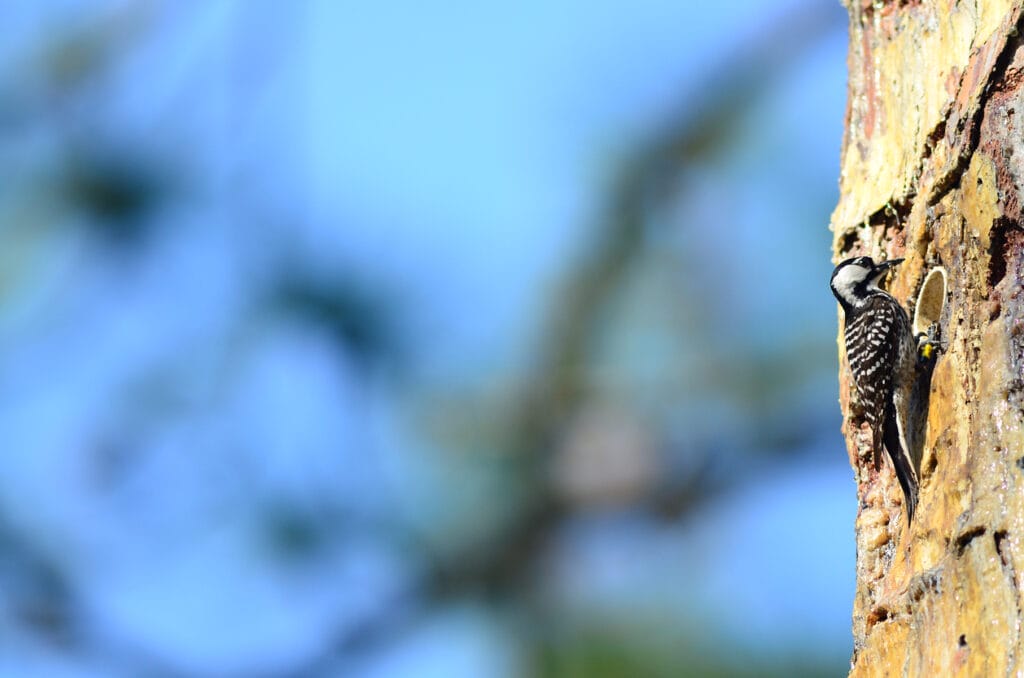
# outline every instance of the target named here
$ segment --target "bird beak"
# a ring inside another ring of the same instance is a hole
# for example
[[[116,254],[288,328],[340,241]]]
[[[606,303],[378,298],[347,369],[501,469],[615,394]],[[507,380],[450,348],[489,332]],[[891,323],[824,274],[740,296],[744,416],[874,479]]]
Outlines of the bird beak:
[[[905,259],[900,258],[896,259],[893,259],[877,264],[871,275],[871,280],[876,281],[876,283],[884,277],[888,273],[890,269],[901,263]]]

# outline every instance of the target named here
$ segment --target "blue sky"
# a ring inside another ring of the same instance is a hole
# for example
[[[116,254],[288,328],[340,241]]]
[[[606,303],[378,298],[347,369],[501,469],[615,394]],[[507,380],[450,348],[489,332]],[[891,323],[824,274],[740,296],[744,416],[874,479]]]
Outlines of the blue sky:
[[[33,119],[30,134],[0,135],[8,185],[26,185],[61,163],[66,144],[101,139],[162,162],[172,194],[134,259],[113,253],[43,190],[31,199],[0,189],[0,218],[12,253],[2,263],[0,423],[12,452],[0,457],[0,515],[54,559],[77,588],[89,643],[132,648],[198,674],[291,665],[319,653],[343,629],[413,580],[423,565],[385,529],[329,538],[311,564],[288,565],[268,556],[263,532],[269,506],[315,517],[324,506],[374,523],[442,539],[451,522],[484,531],[502,507],[481,508],[499,485],[433,435],[430,405],[458,395],[486,405],[525,386],[565,271],[587,251],[617,164],[689,100],[699,104],[710,74],[796,3],[142,3],[140,11],[118,15],[131,2],[17,4],[8,10],[6,52],[25,55],[67,29],[94,26],[104,16],[128,16],[113,40],[113,66]],[[634,513],[583,513],[563,526],[547,584],[567,619],[611,612],[636,603],[682,625],[709,614],[714,635],[760,657],[812,647],[827,659],[847,656],[852,587],[854,496],[827,364],[792,404],[815,422],[808,443],[778,466],[753,466],[758,480],[731,489],[683,525],[660,525]],[[774,352],[794,343],[832,350],[836,307],[824,282],[830,269],[828,213],[835,201],[845,91],[845,37],[838,5],[835,24],[766,94],[749,100],[730,149],[690,172],[665,218],[665,251],[686,248],[700,292],[722,302],[706,319],[728,352]],[[398,386],[366,378],[329,338],[259,305],[272,269],[288,256],[315,276],[344,276],[393,299],[412,374]],[[392,646],[346,661],[337,675],[519,676],[524,662],[506,619],[476,600],[457,601],[427,615]],[[602,379],[642,399],[666,363],[699,364],[705,357],[661,323],[663,305],[623,303],[649,333],[611,333],[603,348],[609,366]],[[0,595],[0,634],[16,640],[0,675],[109,675],[103,654],[63,657],[20,626]],[[5,71],[0,92],[39,106],[39,84]],[[714,430],[716,417],[735,416],[734,405],[710,402],[678,419]],[[126,470],[95,470],[104,450],[128,450]],[[635,284],[659,289],[661,268]]]

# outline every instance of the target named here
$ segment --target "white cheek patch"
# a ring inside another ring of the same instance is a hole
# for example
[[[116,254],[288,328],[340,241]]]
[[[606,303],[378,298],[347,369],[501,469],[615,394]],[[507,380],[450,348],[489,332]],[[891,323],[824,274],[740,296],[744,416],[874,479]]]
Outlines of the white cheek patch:
[[[855,298],[853,292],[855,287],[866,279],[870,273],[870,269],[859,265],[852,264],[841,269],[832,281],[833,286],[838,293],[846,299],[851,300]]]

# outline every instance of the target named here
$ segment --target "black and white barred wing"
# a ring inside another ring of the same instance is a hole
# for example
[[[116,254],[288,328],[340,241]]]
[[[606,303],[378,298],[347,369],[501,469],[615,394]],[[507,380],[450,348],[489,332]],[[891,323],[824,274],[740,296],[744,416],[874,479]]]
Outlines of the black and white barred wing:
[[[873,449],[875,464],[879,464],[887,409],[892,402],[894,373],[899,357],[897,353],[901,347],[901,332],[905,332],[906,316],[893,298],[883,295],[876,295],[866,299],[866,306],[852,317],[848,317],[845,335],[847,354],[862,410],[873,434]]]

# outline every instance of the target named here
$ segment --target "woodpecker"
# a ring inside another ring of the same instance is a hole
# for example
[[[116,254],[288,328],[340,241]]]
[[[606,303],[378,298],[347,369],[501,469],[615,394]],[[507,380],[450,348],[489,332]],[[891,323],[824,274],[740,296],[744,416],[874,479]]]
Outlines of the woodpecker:
[[[882,446],[887,450],[904,494],[908,521],[912,520],[918,493],[918,477],[908,442],[911,438],[908,426],[911,394],[915,378],[917,350],[907,313],[896,299],[879,287],[879,282],[889,270],[904,259],[894,259],[877,264],[869,257],[855,257],[843,261],[833,270],[830,286],[845,315],[844,334],[847,356],[861,406],[872,433],[872,448],[875,467],[879,467]]]

